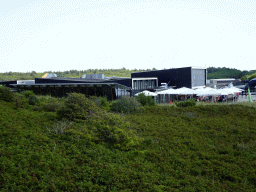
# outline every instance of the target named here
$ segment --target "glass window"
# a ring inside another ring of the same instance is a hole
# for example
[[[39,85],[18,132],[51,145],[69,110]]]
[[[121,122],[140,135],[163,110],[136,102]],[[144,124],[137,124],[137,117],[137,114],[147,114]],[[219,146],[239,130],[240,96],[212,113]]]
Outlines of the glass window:
[[[152,86],[155,87],[156,85],[156,80],[152,80]]]
[[[134,84],[133,84],[135,91],[137,88],[137,80],[134,80]]]

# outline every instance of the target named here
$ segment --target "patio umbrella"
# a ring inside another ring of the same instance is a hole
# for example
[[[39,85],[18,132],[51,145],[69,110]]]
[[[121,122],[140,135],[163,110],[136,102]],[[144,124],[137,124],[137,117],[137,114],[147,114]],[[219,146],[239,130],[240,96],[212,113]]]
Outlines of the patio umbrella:
[[[230,87],[232,88],[225,87],[227,88],[220,89],[228,92],[230,92],[230,94],[241,92],[244,90],[234,87]]]
[[[165,101],[166,96],[165,98],[165,94],[166,95],[169,95],[170,98],[170,95],[175,95],[179,94],[177,93],[177,89],[173,89],[172,88],[165,90],[164,90],[156,93],[160,96],[158,97],[161,98],[160,95],[164,95],[163,97]]]
[[[202,91],[202,92],[197,94],[197,96],[212,96],[221,95],[223,92],[225,94],[227,93],[223,91],[222,93],[221,91],[217,89],[211,89],[213,90]]]
[[[142,91],[144,92],[140,92],[134,95],[137,96],[140,94],[144,94],[146,96],[157,96],[157,94],[146,90]]]
[[[196,93],[198,91],[189,88],[183,87],[179,89],[177,89],[177,93],[180,95],[192,95]]]
[[[166,89],[168,90],[164,90],[157,93],[158,94],[177,94],[177,90],[175,89]]]

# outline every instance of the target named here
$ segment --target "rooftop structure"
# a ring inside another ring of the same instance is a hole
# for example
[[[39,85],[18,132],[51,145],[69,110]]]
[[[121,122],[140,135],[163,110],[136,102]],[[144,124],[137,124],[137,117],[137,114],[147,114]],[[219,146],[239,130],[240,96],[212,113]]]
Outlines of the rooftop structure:
[[[175,88],[186,87],[190,88],[200,86],[206,86],[206,69],[200,68],[186,67],[188,68],[184,68],[168,69],[151,71],[134,73],[131,74],[131,78],[125,77],[104,77],[104,74],[86,74],[79,78],[49,77],[47,75],[42,78],[37,78],[33,81],[29,81],[27,80],[6,82],[0,83],[1,84],[5,84],[10,87],[17,89],[17,91],[28,90],[32,90],[38,94],[50,94],[53,96],[64,96],[71,92],[76,92],[83,93],[87,95],[103,96],[106,95],[110,101],[124,95],[128,95],[132,96],[139,92],[146,90],[149,90],[153,92],[169,87]]]

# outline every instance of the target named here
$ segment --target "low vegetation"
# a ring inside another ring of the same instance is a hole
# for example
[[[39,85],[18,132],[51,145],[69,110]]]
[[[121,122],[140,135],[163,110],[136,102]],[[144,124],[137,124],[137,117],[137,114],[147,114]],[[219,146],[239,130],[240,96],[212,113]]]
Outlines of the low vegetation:
[[[248,105],[233,104],[229,105],[201,105],[182,107],[177,107],[173,104],[160,106],[156,105],[152,106],[144,105],[142,111],[116,110],[114,106],[126,102],[142,108],[141,104],[134,98],[129,100],[125,97],[113,103],[96,97],[87,98],[83,95],[75,93],[70,94],[67,98],[53,98],[49,96],[37,96],[30,93],[12,93],[3,86],[0,91],[0,191],[254,191],[256,187],[256,108]],[[36,97],[36,103],[30,102],[32,96]],[[6,93],[12,99],[6,99]]]
[[[197,102],[196,103],[195,99],[188,99],[185,101],[181,101],[179,102],[175,101],[175,105],[178,107],[183,107],[196,106]]]
[[[113,112],[122,113],[132,113],[141,111],[143,109],[141,103],[138,101],[133,97],[128,96],[124,96],[117,100],[112,102],[111,105],[111,109]]]
[[[105,77],[110,77],[114,76],[119,77],[131,77],[131,73],[138,72],[148,71],[152,71],[157,70],[156,68],[148,69],[134,69],[130,70],[123,67],[124,68],[118,69],[94,69],[80,70],[58,71],[46,71],[42,73],[38,73],[34,71],[29,72],[25,73],[17,72],[10,72],[0,73],[0,80],[8,81],[15,80],[33,80],[36,78],[40,78],[46,73],[53,73],[57,74],[58,77],[75,78],[80,78],[84,74],[104,74]],[[207,70],[207,78],[210,79],[232,78],[233,78],[245,80],[249,78],[250,79],[254,77],[255,77],[255,70],[249,71],[243,71],[236,69],[229,68],[223,67],[222,68],[208,67]]]
[[[146,94],[142,93],[140,94],[136,97],[137,101],[139,101],[142,106],[154,106],[155,104],[154,99],[150,96],[146,96],[144,95]]]

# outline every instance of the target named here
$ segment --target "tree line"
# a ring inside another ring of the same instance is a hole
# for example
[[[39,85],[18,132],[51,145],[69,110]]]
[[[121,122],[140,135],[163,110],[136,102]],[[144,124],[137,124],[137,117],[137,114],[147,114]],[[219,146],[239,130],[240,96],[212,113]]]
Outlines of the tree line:
[[[35,78],[39,78],[41,77],[46,73],[55,73],[58,77],[77,78],[82,77],[83,74],[104,74],[106,78],[107,77],[109,76],[124,77],[130,77],[131,73],[157,70],[156,68],[148,69],[126,69],[125,67],[118,69],[92,69],[80,70],[80,71],[75,69],[64,71],[47,71],[40,73],[35,72],[37,71],[25,72],[27,73],[17,72],[8,72],[0,73],[0,80],[4,81],[17,80],[31,80]],[[242,71],[234,68],[218,67],[219,68],[214,67],[210,67],[208,68],[207,69],[207,79],[213,79],[232,78],[244,80],[253,79],[251,78],[256,78],[256,70],[247,71],[245,70]]]

